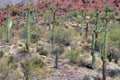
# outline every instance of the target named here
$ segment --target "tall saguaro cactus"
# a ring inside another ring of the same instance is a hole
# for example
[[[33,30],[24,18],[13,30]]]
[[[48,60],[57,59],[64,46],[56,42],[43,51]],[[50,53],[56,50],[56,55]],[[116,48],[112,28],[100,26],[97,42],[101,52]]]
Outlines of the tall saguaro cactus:
[[[105,12],[106,18],[106,23],[105,27],[106,25],[105,30],[105,36],[104,43],[104,47],[103,60],[103,80],[106,80],[106,66],[107,54],[108,42],[108,12],[107,7]]]
[[[88,20],[86,23],[86,31],[85,36],[87,39],[88,35]]]
[[[84,34],[83,33],[84,23],[85,12],[82,8],[82,17],[81,26],[81,30],[80,35]]]
[[[92,66],[93,70],[95,67],[94,62],[95,64],[95,58],[94,54],[95,48],[95,39],[94,32],[92,32],[92,46],[91,50],[92,60]]]
[[[55,22],[55,12],[53,12],[53,22],[52,35],[52,49],[53,51],[54,43],[54,34]]]
[[[8,43],[11,37],[11,31],[12,23],[12,19],[10,17],[10,7],[11,6],[7,5],[7,14],[8,12],[7,17],[7,26],[6,24],[7,28],[7,41]]]
[[[26,49],[29,50],[30,40],[30,30],[31,32],[30,27],[30,9],[28,7],[27,12],[27,25],[26,38]]]
[[[96,14],[96,19],[95,26],[96,24],[95,33],[95,38],[98,38],[98,25],[99,13],[98,9],[97,7]]]

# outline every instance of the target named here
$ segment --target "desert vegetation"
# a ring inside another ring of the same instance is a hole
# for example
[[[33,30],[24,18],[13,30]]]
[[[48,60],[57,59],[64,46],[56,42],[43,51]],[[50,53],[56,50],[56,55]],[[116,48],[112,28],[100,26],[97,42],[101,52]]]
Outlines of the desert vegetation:
[[[119,0],[38,0],[38,1],[30,3],[11,5],[8,4],[6,8],[0,10],[0,80],[120,80],[120,35],[119,37],[120,31],[120,9]]]

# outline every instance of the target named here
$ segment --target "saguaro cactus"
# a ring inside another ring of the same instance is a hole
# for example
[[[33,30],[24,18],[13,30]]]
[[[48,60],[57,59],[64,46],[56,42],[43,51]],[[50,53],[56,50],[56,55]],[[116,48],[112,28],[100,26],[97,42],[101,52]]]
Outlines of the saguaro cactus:
[[[98,25],[99,13],[98,9],[97,7],[96,14],[96,19],[95,26],[96,24],[95,33],[95,38],[98,38]]]
[[[53,22],[52,35],[52,49],[53,51],[54,43],[54,34],[55,22],[55,12],[53,12]]]
[[[92,60],[92,66],[93,70],[95,67],[94,62],[95,64],[95,58],[94,54],[95,48],[95,39],[94,32],[92,32],[92,46],[91,50]]]
[[[86,23],[86,32],[85,36],[87,39],[88,35],[88,20]]]
[[[84,34],[83,33],[84,23],[85,12],[86,11],[82,10],[82,16],[81,27],[80,35]]]
[[[30,30],[31,32],[30,27],[30,9],[28,7],[27,12],[27,25],[26,38],[26,49],[29,50],[30,40]]]
[[[60,46],[57,47],[57,52],[55,56],[55,68],[58,68],[59,58]]]
[[[105,13],[106,17],[106,21],[105,34],[104,47],[103,60],[103,80],[106,80],[106,66],[107,54],[108,42],[108,17],[107,13],[108,15],[107,7]]]
[[[8,43],[11,37],[11,31],[12,23],[12,19],[10,17],[10,7],[11,6],[7,5],[7,10],[8,14],[7,15],[7,26],[6,24],[7,28],[7,41]]]

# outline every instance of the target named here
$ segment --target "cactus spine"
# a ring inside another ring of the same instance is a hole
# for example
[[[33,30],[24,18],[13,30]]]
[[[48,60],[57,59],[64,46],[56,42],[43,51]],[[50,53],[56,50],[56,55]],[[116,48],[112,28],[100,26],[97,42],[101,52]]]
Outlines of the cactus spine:
[[[108,15],[107,7],[105,12],[106,18],[106,26],[105,24],[106,28],[105,26],[106,30],[105,28],[105,34],[104,47],[103,60],[103,80],[106,80],[106,64],[107,54],[108,42],[108,17],[107,13]]]
[[[81,26],[81,30],[80,35],[84,34],[83,33],[84,23],[84,19],[85,13],[83,9],[82,12],[82,17]]]
[[[94,32],[92,32],[92,46],[91,50],[92,60],[92,66],[93,70],[95,67],[94,62],[95,64],[95,58],[94,54],[95,48],[95,39]]]
[[[10,17],[10,7],[11,6],[7,5],[7,10],[8,14],[7,15],[7,26],[6,24],[7,28],[7,41],[8,43],[11,37],[11,31],[12,23],[12,19]]]
[[[27,12],[27,25],[26,38],[26,49],[29,50],[30,40],[30,9],[28,7]]]

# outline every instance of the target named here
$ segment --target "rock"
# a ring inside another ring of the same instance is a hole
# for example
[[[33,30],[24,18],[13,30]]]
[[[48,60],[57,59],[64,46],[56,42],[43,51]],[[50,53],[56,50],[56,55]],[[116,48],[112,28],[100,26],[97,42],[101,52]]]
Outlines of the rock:
[[[37,47],[37,52],[42,51],[44,49],[41,45],[40,47]]]
[[[79,61],[81,62],[79,62],[81,66],[84,66],[88,68],[92,68],[91,61],[92,63],[92,58],[90,54],[89,53],[85,53],[85,54],[80,56]]]
[[[99,69],[100,68],[101,70],[102,66],[102,60],[101,59],[96,57],[95,64],[95,68]]]
[[[106,80],[114,80],[110,77],[106,77]]]

